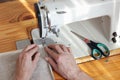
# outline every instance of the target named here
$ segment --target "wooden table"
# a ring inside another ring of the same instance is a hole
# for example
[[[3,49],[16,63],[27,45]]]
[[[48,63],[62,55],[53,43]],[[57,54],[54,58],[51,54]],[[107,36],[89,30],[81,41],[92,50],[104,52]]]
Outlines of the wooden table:
[[[32,29],[37,27],[37,21],[35,17],[34,8],[34,3],[38,1],[36,0],[0,0],[0,53],[3,52],[11,51],[16,50],[16,46],[15,42],[18,40],[27,39],[31,39],[30,32]],[[120,76],[120,55],[115,55],[110,57],[98,60],[91,61],[79,64],[78,66],[93,78],[95,79],[93,80],[119,80]],[[83,62],[92,58],[88,57],[84,57],[86,58],[76,59]],[[63,80],[59,75],[54,72],[56,80]],[[120,49],[115,50],[111,51],[112,54],[118,54],[120,51]]]

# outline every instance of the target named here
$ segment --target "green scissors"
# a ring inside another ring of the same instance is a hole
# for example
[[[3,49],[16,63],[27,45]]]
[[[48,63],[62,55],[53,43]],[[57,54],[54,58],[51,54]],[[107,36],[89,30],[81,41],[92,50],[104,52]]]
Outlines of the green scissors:
[[[91,56],[96,60],[100,59],[102,56],[102,55],[106,57],[108,57],[110,55],[110,51],[107,46],[101,43],[97,43],[82,36],[72,31],[71,32],[81,39],[90,47],[91,51],[91,55],[89,56]]]

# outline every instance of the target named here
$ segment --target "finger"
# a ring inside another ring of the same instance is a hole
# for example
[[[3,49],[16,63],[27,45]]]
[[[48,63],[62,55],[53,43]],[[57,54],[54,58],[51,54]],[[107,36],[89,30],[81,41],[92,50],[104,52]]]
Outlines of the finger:
[[[58,52],[59,53],[64,53],[64,52],[60,46],[61,45],[55,44],[51,45],[48,46],[48,47]]]
[[[18,59],[21,59],[23,55],[22,56],[22,52],[18,57]]]
[[[35,55],[33,62],[33,65],[36,65],[39,60],[40,56],[40,53],[37,52]]]
[[[27,52],[30,56],[30,57],[34,55],[34,54],[38,52],[38,46],[37,46],[33,48]]]
[[[45,60],[52,66],[55,71],[57,71],[57,65],[53,60],[53,59],[49,57],[45,57]]]
[[[57,60],[58,56],[59,55],[52,50],[47,47],[45,47],[45,51],[54,59]]]
[[[28,45],[23,51],[25,52],[37,46],[36,44],[31,44],[33,45]]]
[[[72,51],[70,47],[67,47],[69,53],[72,53]]]
[[[65,45],[60,44],[60,46],[63,50],[65,52],[69,52],[67,48],[68,47],[63,46]]]

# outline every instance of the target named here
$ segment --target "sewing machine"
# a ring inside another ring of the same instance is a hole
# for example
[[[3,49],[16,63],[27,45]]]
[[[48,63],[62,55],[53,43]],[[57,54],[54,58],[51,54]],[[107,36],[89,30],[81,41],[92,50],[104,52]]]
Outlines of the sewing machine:
[[[93,18],[102,17],[103,24],[104,25],[100,27],[106,29],[108,29],[105,27],[109,27],[110,28],[109,30],[111,31],[106,31],[107,36],[108,40],[111,40],[112,35],[115,31],[117,36],[117,31],[119,20],[119,3],[120,1],[116,0],[84,0],[52,0],[48,0],[44,1],[44,0],[34,5],[36,5],[37,16],[39,21],[39,25],[41,30],[40,33],[40,37],[45,37],[46,33],[47,35],[47,36],[51,34],[48,32],[52,32],[57,35],[58,32],[60,27],[66,24],[73,23],[79,21],[87,20]],[[103,16],[108,16],[110,19],[110,23],[106,22],[106,18]],[[109,26],[107,25],[108,23],[109,25]]]
[[[73,52],[77,53],[76,54],[72,54],[77,58],[78,57],[81,57],[89,55],[89,49],[83,41],[81,41],[71,33],[71,29],[72,30],[92,40],[106,44],[110,49],[110,50],[115,49],[120,47],[119,34],[119,30],[120,30],[118,26],[120,24],[119,17],[119,7],[120,1],[116,0],[91,0],[48,0],[39,1],[37,4],[36,2],[35,6],[36,13],[38,20],[38,24],[39,28],[38,29],[34,29],[31,33],[32,34],[33,42],[39,45],[45,45],[57,43],[61,43],[66,45],[72,47]]]
[[[97,17],[99,17],[107,15],[111,17],[112,16],[111,12],[112,14],[112,9],[110,9],[114,7],[109,5],[111,4],[110,3],[112,4],[110,0],[105,1],[99,0],[98,1],[102,2],[100,3],[96,1],[95,0],[94,4],[88,0],[81,1],[83,0],[78,1],[62,0],[50,0],[46,1],[40,1],[39,3],[35,4],[36,8],[37,16],[39,21],[40,31],[41,29],[40,33],[40,37],[45,37],[46,33],[48,37],[50,31],[51,32],[52,32],[56,34],[56,36],[59,31],[59,27],[64,25],[66,24],[73,23],[73,22],[85,20]]]

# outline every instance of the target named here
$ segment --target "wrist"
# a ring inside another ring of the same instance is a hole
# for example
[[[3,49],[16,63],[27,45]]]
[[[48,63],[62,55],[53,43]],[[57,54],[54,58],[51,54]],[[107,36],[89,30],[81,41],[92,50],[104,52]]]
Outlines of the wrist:
[[[76,71],[76,75],[75,73],[73,77],[71,80],[80,80],[81,75],[80,77],[81,73],[80,69],[77,73]]]
[[[30,80],[26,78],[21,78],[17,77],[15,80]]]
[[[88,76],[85,72],[81,71],[80,71],[74,75],[71,79],[67,79],[70,80],[94,80],[92,78]]]
[[[81,76],[82,72],[80,70],[79,72],[75,74],[71,80],[81,80],[79,79],[83,80],[81,79],[82,75]]]
[[[25,76],[17,76],[16,75],[15,80],[30,80],[29,77]]]
[[[80,70],[77,66],[77,68],[73,70],[68,73],[67,80],[76,80],[80,80],[79,75],[80,76],[82,71],[80,71]],[[79,78],[79,79],[78,79],[78,78]]]

